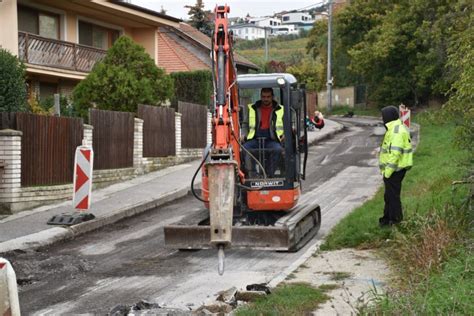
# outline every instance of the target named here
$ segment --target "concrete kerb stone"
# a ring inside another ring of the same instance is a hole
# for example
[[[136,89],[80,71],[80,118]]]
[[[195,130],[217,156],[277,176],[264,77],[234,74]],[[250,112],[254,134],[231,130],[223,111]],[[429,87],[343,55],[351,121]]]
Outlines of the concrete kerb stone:
[[[120,209],[112,213],[102,217],[69,227],[55,227],[36,233],[0,243],[0,253],[4,253],[15,250],[20,250],[35,249],[41,247],[48,246],[63,240],[71,239],[104,226],[109,225],[126,218],[142,213],[170,202],[185,196],[189,193],[189,188],[185,187],[168,193],[156,199],[151,200],[145,203],[141,203],[133,206]]]

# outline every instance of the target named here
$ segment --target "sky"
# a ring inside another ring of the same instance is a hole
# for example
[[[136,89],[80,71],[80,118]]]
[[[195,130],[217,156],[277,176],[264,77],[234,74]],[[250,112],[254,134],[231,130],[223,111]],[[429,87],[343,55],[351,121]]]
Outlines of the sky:
[[[244,17],[248,13],[252,16],[264,16],[285,10],[301,9],[311,5],[318,4],[325,1],[317,0],[233,0],[224,0],[220,1],[216,0],[203,0],[206,10],[211,10],[213,11],[216,4],[222,5],[226,4],[231,7],[229,17]],[[160,12],[162,6],[166,10],[168,15],[182,19],[188,19],[187,13],[189,9],[183,7],[186,5],[194,5],[197,0],[132,0],[132,3],[153,10]]]

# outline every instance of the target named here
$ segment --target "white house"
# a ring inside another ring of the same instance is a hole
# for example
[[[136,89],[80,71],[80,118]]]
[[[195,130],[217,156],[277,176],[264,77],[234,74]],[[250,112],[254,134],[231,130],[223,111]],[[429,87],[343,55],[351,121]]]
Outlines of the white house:
[[[263,27],[269,27],[274,28],[272,27],[278,26],[282,24],[282,22],[280,19],[272,17],[255,17],[253,18],[249,18],[249,23],[252,24]]]
[[[239,25],[233,25],[229,27],[233,32],[235,37],[238,38],[250,40],[254,40],[260,38],[265,38],[265,28],[263,27],[252,24],[241,24]]]
[[[308,30],[312,28],[315,21],[310,14],[303,12],[291,12],[282,15],[282,25],[288,25],[292,24],[295,25],[299,32],[300,29]]]

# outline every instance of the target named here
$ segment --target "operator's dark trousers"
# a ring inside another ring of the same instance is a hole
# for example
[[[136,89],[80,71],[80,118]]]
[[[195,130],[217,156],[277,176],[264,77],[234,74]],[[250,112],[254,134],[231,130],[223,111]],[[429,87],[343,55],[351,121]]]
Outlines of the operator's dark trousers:
[[[380,224],[390,224],[397,223],[401,222],[403,218],[401,201],[400,196],[401,191],[402,181],[406,173],[406,169],[405,169],[395,172],[388,178],[383,177],[384,181],[385,190],[384,197],[385,204],[384,209],[384,216],[380,220]]]

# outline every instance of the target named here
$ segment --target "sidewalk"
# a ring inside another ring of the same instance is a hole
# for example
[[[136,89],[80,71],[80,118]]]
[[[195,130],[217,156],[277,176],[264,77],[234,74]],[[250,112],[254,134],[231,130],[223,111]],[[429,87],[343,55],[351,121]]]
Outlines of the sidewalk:
[[[189,163],[175,166],[141,176],[131,180],[93,191],[91,208],[89,212],[95,215],[96,219],[69,227],[47,225],[46,223],[52,216],[64,213],[73,213],[71,200],[59,203],[43,206],[6,217],[0,220],[0,254],[6,252],[18,249],[23,250],[49,245],[58,241],[71,238],[154,208],[187,195],[190,189],[191,178],[199,165],[200,159]],[[342,130],[342,125],[330,120],[325,120],[326,126],[321,130],[308,132],[308,143],[312,145]],[[200,176],[197,176],[195,185],[200,183]]]

